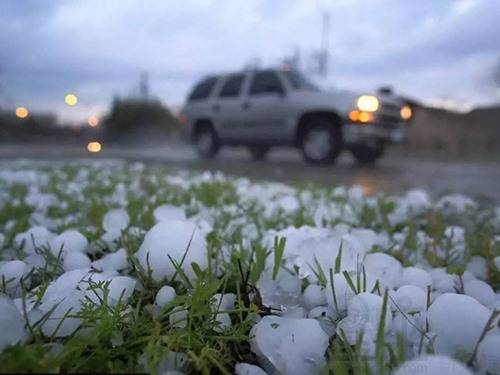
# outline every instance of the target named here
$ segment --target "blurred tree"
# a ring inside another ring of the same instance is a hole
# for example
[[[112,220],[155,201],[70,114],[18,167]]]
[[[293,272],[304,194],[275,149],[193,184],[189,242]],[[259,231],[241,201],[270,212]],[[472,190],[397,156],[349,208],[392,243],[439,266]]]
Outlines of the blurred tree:
[[[123,99],[116,97],[113,101],[109,115],[104,119],[104,130],[106,141],[113,143],[133,143],[142,142],[151,143],[164,142],[170,139],[177,134],[180,129],[176,117],[158,100],[146,100],[138,98]]]

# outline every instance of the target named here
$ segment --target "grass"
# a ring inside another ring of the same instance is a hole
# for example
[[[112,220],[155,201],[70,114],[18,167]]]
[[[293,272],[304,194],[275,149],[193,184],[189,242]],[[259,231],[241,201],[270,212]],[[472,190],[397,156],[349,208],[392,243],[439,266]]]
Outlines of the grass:
[[[275,184],[249,195],[252,186],[249,182],[218,175],[205,176],[187,173],[171,173],[159,166],[145,166],[141,164],[83,164],[54,166],[40,164],[34,167],[15,166],[19,170],[36,170],[37,182],[13,183],[0,178],[0,231],[5,237],[0,253],[0,261],[22,257],[22,253],[15,241],[16,234],[26,230],[37,220],[56,233],[74,227],[89,238],[92,261],[123,247],[128,255],[129,268],[125,273],[137,279],[142,287],[136,290],[129,301],[112,305],[107,302],[108,284],[98,283],[92,287],[103,296],[101,303],[85,301],[80,312],[72,312],[67,316],[81,319],[81,328],[66,338],[46,337],[40,330],[43,321],[29,327],[31,334],[28,341],[5,349],[0,354],[1,372],[162,372],[167,356],[181,360],[185,373],[231,374],[237,362],[259,363],[250,348],[250,330],[260,316],[277,313],[264,304],[256,285],[262,273],[269,268],[274,281],[283,270],[287,239],[277,236],[269,249],[262,245],[263,236],[270,231],[319,223],[330,228],[340,223],[387,233],[391,237],[402,234],[404,238],[401,244],[384,250],[406,265],[413,265],[418,252],[432,267],[446,267],[449,272],[463,273],[467,262],[472,256],[483,256],[487,262],[488,281],[497,291],[500,286],[500,275],[492,259],[500,254],[499,242],[493,239],[500,233],[493,223],[490,207],[480,207],[460,215],[448,215],[436,210],[429,210],[397,225],[391,225],[388,217],[395,207],[396,199],[379,196],[356,203],[350,202],[347,196],[332,189],[307,186],[293,189]],[[207,239],[209,266],[203,270],[196,264],[190,264],[197,277],[191,280],[184,272],[182,263],[171,259],[177,272],[168,284],[175,288],[178,297],[161,309],[154,305],[155,295],[164,283],[153,280],[150,271],[141,267],[133,256],[141,244],[144,232],[126,229],[113,246],[103,242],[102,218],[109,209],[126,206],[131,226],[147,230],[155,224],[153,210],[161,204],[181,205],[194,221],[209,216],[213,228]],[[375,356],[364,355],[362,335],[353,346],[340,333],[331,337],[325,372],[335,374],[358,374],[389,373],[406,359],[403,337],[394,342],[387,339],[385,318],[390,298],[381,288],[367,290],[365,269],[361,267],[355,275],[343,272],[349,286],[355,293],[374,292],[383,297],[383,308],[376,336]],[[45,266],[34,270],[24,281],[21,298],[39,303],[49,283],[63,273],[60,257],[54,257],[45,246],[36,249],[45,260]],[[316,261],[314,274],[322,286],[330,284],[336,301],[333,275],[340,273],[344,249],[341,245],[336,259],[326,266]],[[212,299],[215,293],[235,293],[235,307],[227,311],[232,321],[231,328],[222,329]],[[466,247],[462,256],[457,257],[444,231],[449,225],[462,225],[466,234]],[[274,204],[280,197],[289,194],[297,197],[300,209],[292,211]],[[315,217],[319,202],[327,202],[340,213],[327,215],[319,220]],[[40,194],[49,194],[55,198],[55,203],[46,208]],[[423,232],[429,240],[425,242],[418,240]],[[3,280],[2,289],[7,290],[8,280]],[[302,199],[307,193],[312,198]]]

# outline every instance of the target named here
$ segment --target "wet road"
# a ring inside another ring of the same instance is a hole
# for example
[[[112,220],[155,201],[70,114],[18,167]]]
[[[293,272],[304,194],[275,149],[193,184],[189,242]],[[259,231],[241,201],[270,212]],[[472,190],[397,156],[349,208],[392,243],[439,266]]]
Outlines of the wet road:
[[[311,182],[327,186],[359,184],[369,194],[378,192],[399,193],[410,188],[424,188],[436,194],[447,192],[456,192],[500,202],[500,165],[499,161],[477,162],[462,162],[423,160],[405,155],[402,150],[390,150],[375,166],[358,166],[348,154],[343,154],[335,165],[324,167],[311,166],[304,163],[299,153],[292,150],[273,150],[266,161],[253,162],[245,149],[223,149],[216,160],[202,161],[197,158],[190,146],[176,144],[163,147],[148,147],[128,149],[105,149],[97,154],[88,154],[84,148],[68,147],[20,146],[0,146],[0,159],[25,158],[68,160],[78,158],[115,158],[160,163],[170,168],[185,168],[195,170],[216,170],[233,175],[249,177],[255,179],[271,180],[298,183]]]

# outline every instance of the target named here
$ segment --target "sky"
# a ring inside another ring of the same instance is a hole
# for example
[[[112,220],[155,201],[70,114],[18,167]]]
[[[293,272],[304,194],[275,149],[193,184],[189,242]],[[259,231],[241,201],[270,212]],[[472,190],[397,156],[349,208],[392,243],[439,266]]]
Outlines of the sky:
[[[493,73],[500,60],[500,1],[494,0],[294,0],[257,0],[233,1],[199,0],[1,0],[0,5],[0,107],[11,108],[23,105],[34,111],[53,111],[63,120],[73,122],[84,120],[88,116],[105,114],[114,96],[126,96],[136,92],[141,72],[148,72],[151,93],[173,109],[180,106],[192,85],[206,74],[240,69],[251,61],[259,60],[263,66],[278,65],[284,57],[300,50],[301,67],[323,87],[369,92],[382,85],[390,85],[398,92],[428,103],[454,103],[463,107],[485,105],[500,101],[500,91],[493,79]],[[320,48],[322,15],[325,11],[330,15],[329,52],[329,74],[325,79],[311,72],[311,56]],[[74,107],[65,106],[64,95],[71,92],[77,94],[80,103]]]

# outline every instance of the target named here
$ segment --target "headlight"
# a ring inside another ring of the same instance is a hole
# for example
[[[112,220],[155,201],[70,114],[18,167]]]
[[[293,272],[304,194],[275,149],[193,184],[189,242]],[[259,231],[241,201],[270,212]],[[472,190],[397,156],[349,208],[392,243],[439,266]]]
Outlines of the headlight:
[[[401,108],[400,112],[401,118],[406,121],[410,119],[412,116],[412,110],[410,106],[409,105],[405,105]]]
[[[379,107],[379,101],[376,96],[366,95],[361,95],[357,100],[357,106],[359,110],[367,112],[376,112]]]

